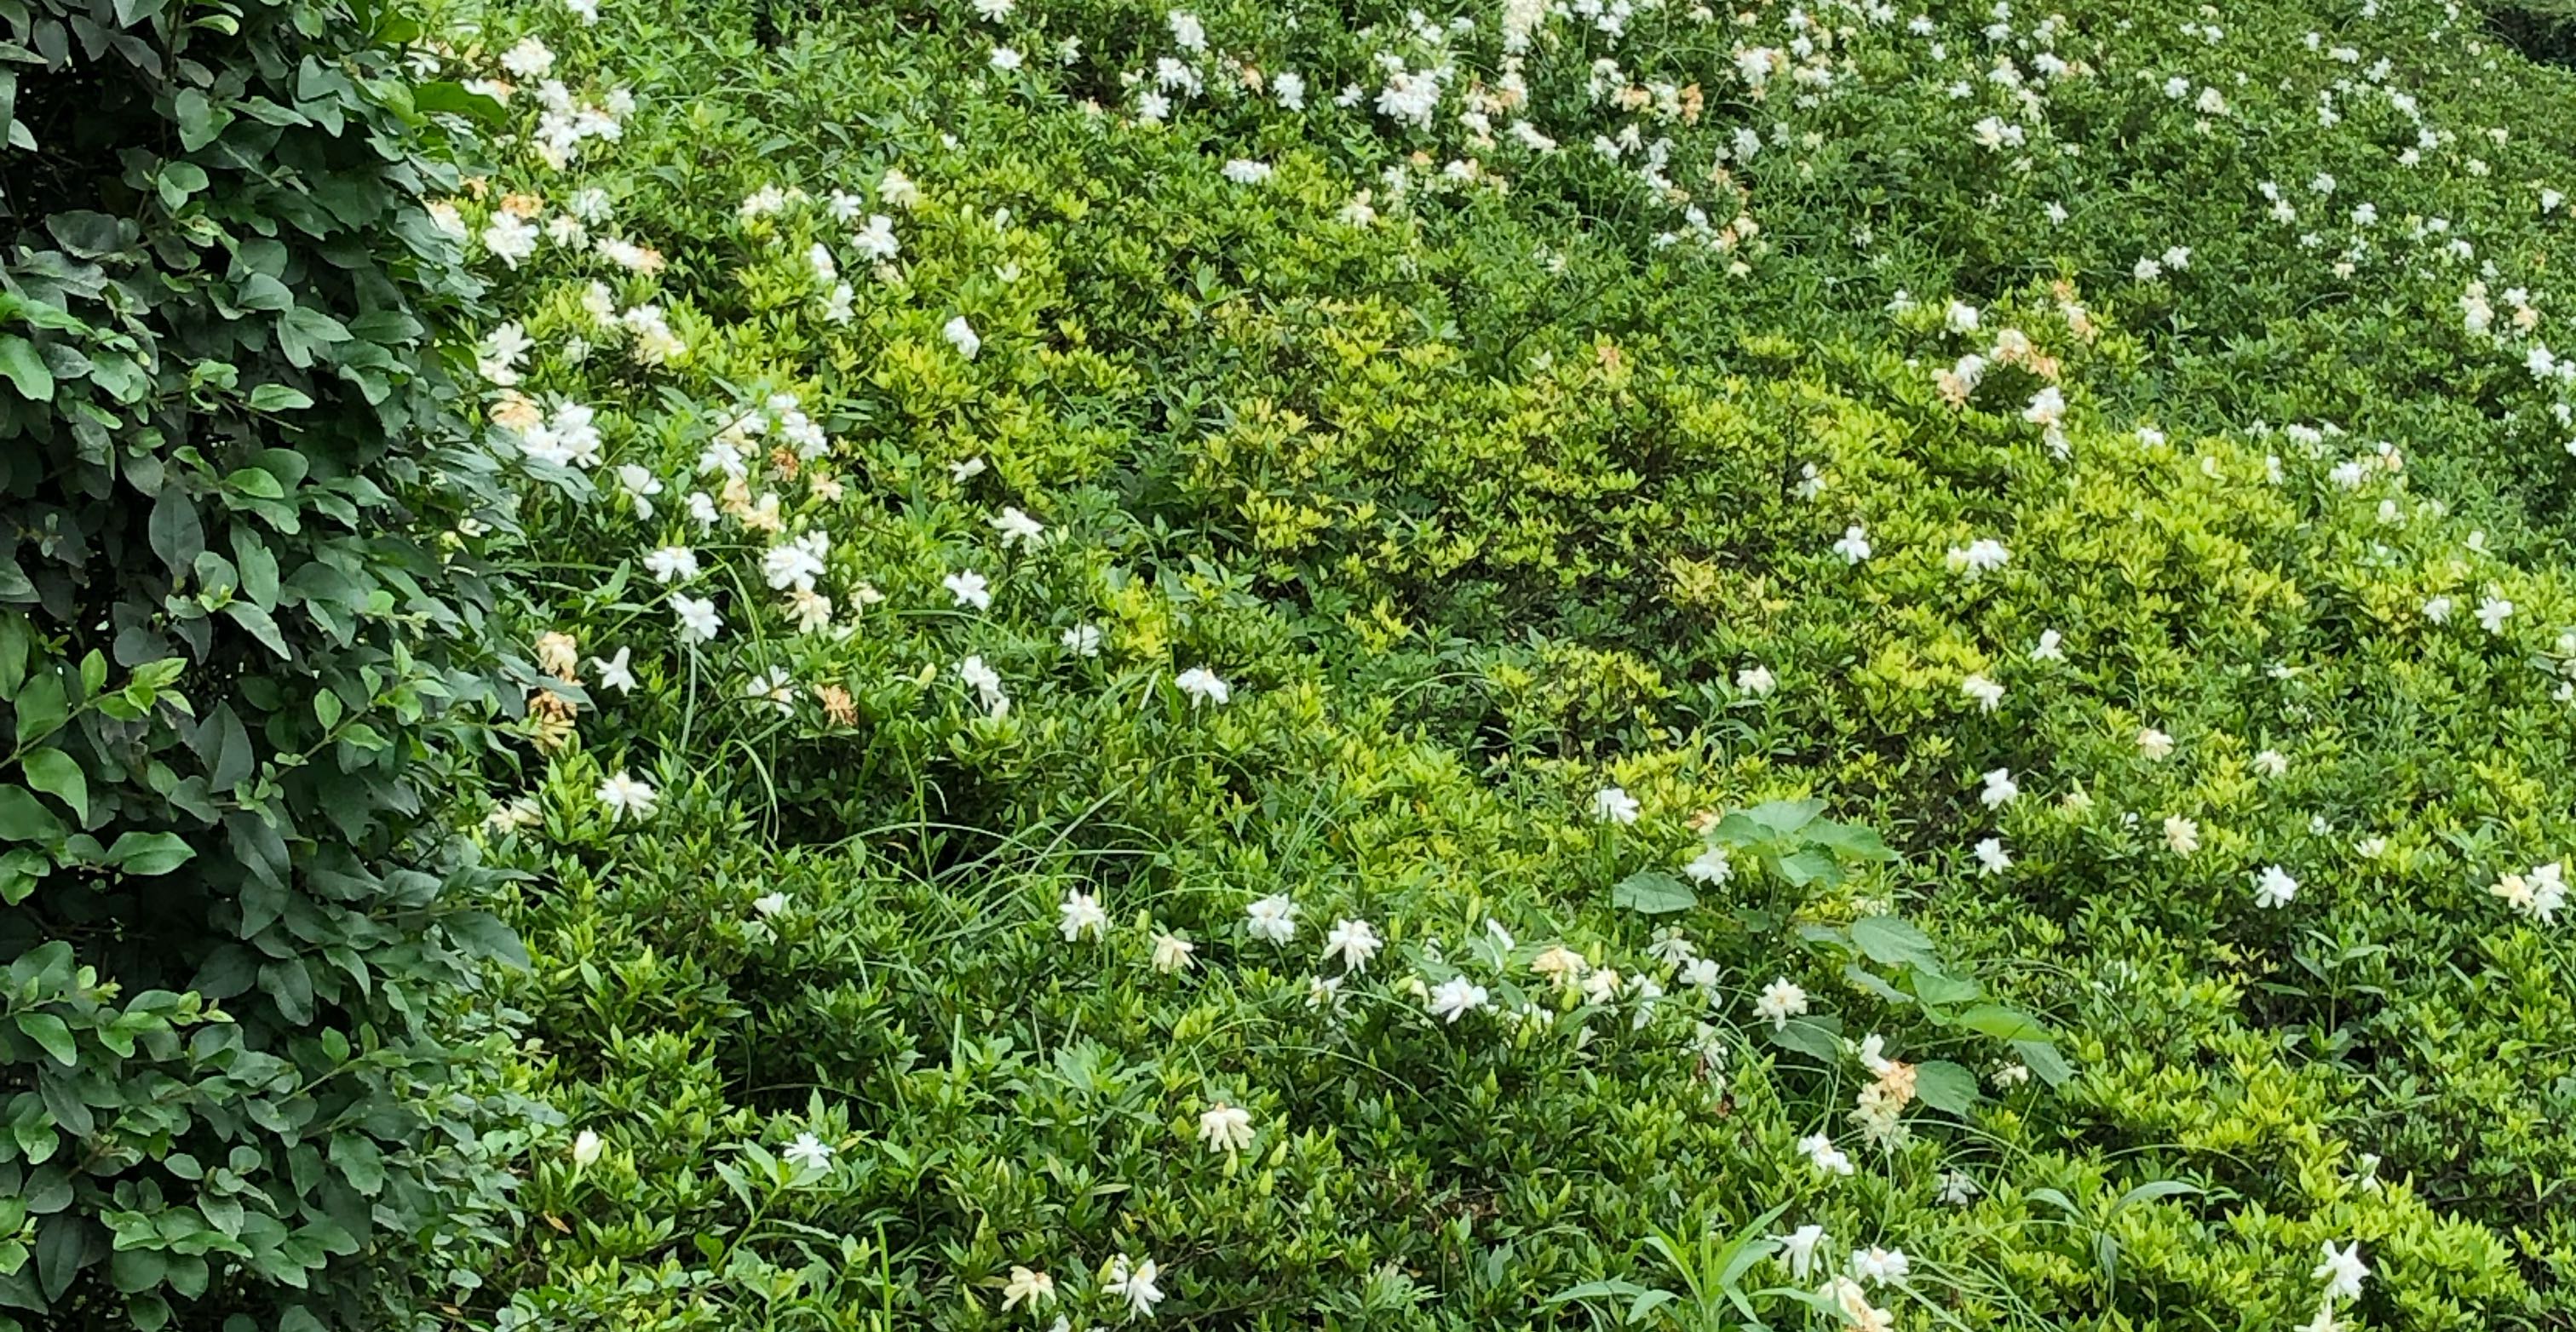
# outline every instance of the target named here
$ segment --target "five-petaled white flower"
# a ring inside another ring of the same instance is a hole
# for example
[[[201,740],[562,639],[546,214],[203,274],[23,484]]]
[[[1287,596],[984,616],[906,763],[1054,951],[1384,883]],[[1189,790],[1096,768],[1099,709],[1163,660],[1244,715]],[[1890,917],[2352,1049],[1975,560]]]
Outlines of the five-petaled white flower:
[[[1009,1310],[1024,1302],[1036,1309],[1052,1303],[1055,1298],[1054,1282],[1051,1275],[1022,1266],[1013,1265],[1004,1289],[1004,1310]]]
[[[1284,895],[1270,895],[1254,901],[1248,908],[1247,931],[1254,938],[1276,944],[1285,944],[1293,939],[1296,927],[1294,917],[1298,908],[1292,899]]]
[[[1060,918],[1058,929],[1067,942],[1078,941],[1086,932],[1095,938],[1104,937],[1108,922],[1107,916],[1094,895],[1078,890],[1069,890],[1059,908]]]
[[[968,361],[976,359],[982,344],[981,338],[962,315],[949,320],[942,330],[942,336]]]
[[[1198,1117],[1198,1135],[1211,1152],[1235,1153],[1246,1149],[1251,1145],[1254,1135],[1249,1112],[1219,1100]]]
[[[630,666],[630,649],[621,646],[612,658],[591,657],[591,665],[599,674],[602,688],[616,688],[621,694],[629,692],[635,687],[636,681]]]
[[[1348,971],[1365,972],[1367,965],[1383,947],[1383,942],[1368,921],[1356,919],[1338,919],[1328,934],[1325,955],[1327,959],[1339,958]]]
[[[2351,1241],[2339,1252],[2331,1241],[2322,1243],[2322,1260],[2312,1273],[2312,1277],[2328,1283],[2324,1295],[2329,1303],[2359,1298],[2363,1281],[2371,1275],[2371,1271],[2358,1255],[2358,1241]]]
[[[1684,866],[1684,875],[1697,883],[1714,885],[1726,882],[1732,876],[1732,865],[1727,852],[1723,847],[1710,846],[1703,849],[1698,856]]]
[[[942,584],[951,594],[955,605],[970,606],[978,610],[988,610],[993,602],[988,581],[981,573],[969,570],[943,576]]]
[[[783,1152],[784,1158],[791,1163],[810,1170],[821,1171],[829,1167],[836,1150],[810,1132],[802,1132]]]
[[[2175,746],[2173,738],[2162,730],[2148,726],[2137,733],[2136,744],[2142,756],[2150,760],[2162,760],[2171,754]]]
[[[722,629],[723,621],[712,600],[693,597],[683,593],[673,593],[670,598],[670,605],[679,622],[680,636],[683,642],[696,643],[712,641]]]
[[[1100,1288],[1102,1293],[1126,1300],[1132,1316],[1151,1317],[1165,1295],[1157,1285],[1161,1269],[1152,1259],[1133,1260],[1123,1254],[1116,1256],[1104,1272]]]
[[[1489,991],[1460,974],[1432,989],[1427,1001],[1430,1013],[1453,1024],[1466,1014],[1487,1007],[1490,999]]]
[[[2255,899],[2259,907],[2276,909],[2288,905],[2294,898],[2299,886],[2294,878],[2279,865],[2268,865],[2256,876]]]
[[[1801,1015],[1808,1011],[1808,997],[1805,989],[1781,976],[1765,987],[1756,1000],[1754,1007],[1757,1016],[1770,1021],[1776,1029],[1784,1028],[1791,1017]]]
[[[1176,675],[1173,682],[1191,702],[1193,708],[1203,703],[1211,703],[1222,706],[1230,702],[1231,690],[1226,681],[1204,667],[1194,667]]]
[[[597,797],[609,810],[612,824],[630,817],[638,821],[650,818],[658,805],[658,793],[649,783],[632,777],[622,768],[602,780],[597,791]]]
[[[1641,804],[1621,787],[1607,786],[1594,793],[1592,801],[1593,816],[1598,821],[1625,825],[1634,823],[1639,816]]]
[[[1163,932],[1156,935],[1153,942],[1151,961],[1156,970],[1166,974],[1189,969],[1194,965],[1195,944],[1173,933]]]

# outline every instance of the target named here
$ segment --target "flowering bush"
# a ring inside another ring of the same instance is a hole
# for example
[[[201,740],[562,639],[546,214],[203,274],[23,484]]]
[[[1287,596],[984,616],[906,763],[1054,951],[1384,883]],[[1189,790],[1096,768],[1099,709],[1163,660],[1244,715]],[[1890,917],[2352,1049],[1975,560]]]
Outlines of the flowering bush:
[[[434,221],[493,287],[494,320],[471,331],[486,452],[515,502],[457,540],[507,572],[538,665],[475,835],[520,886],[505,913],[532,953],[500,1016],[527,1024],[525,1078],[566,1120],[529,1161],[526,1226],[466,1304],[504,1326],[1710,1325],[2542,1325],[2576,1314],[2562,1118],[2576,1089],[2565,897],[2576,613],[2561,553],[2576,364],[2553,350],[2544,283],[2563,219],[2554,83],[2436,3],[2224,14],[2190,5],[1700,7],[1632,0],[1443,7],[986,1],[806,10],[610,1],[436,14],[422,65],[500,103],[505,125]]]

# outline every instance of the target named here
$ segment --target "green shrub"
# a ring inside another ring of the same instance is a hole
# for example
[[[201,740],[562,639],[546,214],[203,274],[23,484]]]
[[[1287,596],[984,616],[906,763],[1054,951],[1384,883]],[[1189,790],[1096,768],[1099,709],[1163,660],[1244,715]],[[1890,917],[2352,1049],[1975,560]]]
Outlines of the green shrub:
[[[373,6],[297,2],[204,6],[0,3],[0,191],[0,737],[0,960],[0,1327],[372,1328],[399,1325],[420,1263],[454,1271],[500,1227],[510,1184],[493,1034],[472,1010],[479,958],[516,952],[507,929],[458,893],[481,873],[449,849],[437,812],[466,769],[490,647],[492,590],[437,534],[463,521],[487,480],[457,469],[456,396],[433,339],[479,292],[421,203],[454,179],[423,103],[469,104],[457,88],[409,87],[392,44],[413,28]]]

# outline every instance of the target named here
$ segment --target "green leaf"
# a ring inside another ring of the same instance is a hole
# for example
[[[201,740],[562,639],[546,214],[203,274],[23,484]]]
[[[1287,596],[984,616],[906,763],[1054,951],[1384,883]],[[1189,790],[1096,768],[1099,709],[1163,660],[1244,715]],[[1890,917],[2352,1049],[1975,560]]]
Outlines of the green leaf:
[[[254,410],[265,411],[299,410],[313,406],[314,401],[309,395],[288,385],[277,383],[264,383],[254,387],[249,396],[249,404]]]
[[[1977,1077],[1971,1070],[1953,1062],[1942,1060],[1930,1060],[1916,1065],[1916,1091],[1919,1098],[1931,1107],[1959,1116],[1966,1116],[1979,1098]]]
[[[2109,1214],[2114,1216],[2134,1204],[2158,1200],[2163,1198],[2202,1193],[2199,1187],[2186,1182],[2174,1180],[2157,1180],[2143,1183],[2128,1190],[2113,1204]]]
[[[462,912],[446,917],[444,922],[450,934],[477,956],[500,960],[516,968],[525,969],[530,965],[530,959],[516,933],[489,911],[475,910]]]
[[[149,833],[129,831],[119,835],[107,851],[106,862],[121,872],[136,876],[156,876],[168,873],[190,860],[195,854],[194,848],[176,834],[167,832]]]
[[[284,498],[285,490],[276,477],[264,470],[254,467],[237,469],[224,478],[224,485],[254,498],[274,500]]]
[[[1999,1004],[1987,1003],[1972,1007],[1960,1014],[1957,1020],[1960,1025],[2004,1041],[2044,1041],[2049,1036],[2046,1028],[2035,1019],[2026,1014]]]
[[[187,571],[204,548],[203,524],[192,498],[178,484],[165,484],[156,498],[147,523],[147,533],[152,550],[162,558],[175,577]]]
[[[7,378],[20,397],[36,402],[51,402],[56,384],[51,373],[28,341],[14,335],[0,335],[0,377]]]
[[[28,752],[21,761],[28,784],[34,789],[55,796],[71,808],[76,819],[85,823],[88,817],[88,796],[86,774],[76,760],[60,749],[47,748]]]
[[[1697,903],[1696,893],[1689,885],[1670,873],[1648,868],[1631,874],[1614,886],[1612,896],[1613,903],[1648,915],[1666,914],[1688,910]]]
[[[1931,941],[1909,922],[1893,916],[1873,916],[1854,921],[1849,930],[1853,945],[1872,960],[1887,966],[1910,965],[1928,967],[1934,965],[1935,955]]]
[[[1766,1039],[1780,1048],[1807,1055],[1830,1067],[1842,1060],[1840,1019],[1829,1017],[1804,1016],[1790,1019],[1785,1024],[1766,1031]]]
[[[77,1047],[68,1025],[62,1018],[43,1012],[19,1013],[14,1020],[18,1030],[43,1048],[65,1067],[75,1067],[78,1061]]]
[[[1779,836],[1799,831],[1818,816],[1826,806],[1822,799],[1808,799],[1771,801],[1750,807],[1742,812],[1752,821]]]
[[[1841,867],[1828,852],[1815,848],[1808,848],[1780,858],[1781,874],[1795,887],[1817,882],[1834,883],[1841,879]]]
[[[16,742],[21,747],[29,747],[49,736],[69,719],[70,711],[65,687],[59,674],[55,670],[41,668],[30,676],[14,701],[16,717]]]
[[[2049,1087],[2059,1087],[2072,1080],[2075,1075],[2075,1070],[2053,1043],[2043,1040],[2014,1040],[2011,1045],[2023,1063]]]
[[[0,786],[0,841],[22,841],[51,842],[64,837],[68,831],[58,817],[48,810],[28,790],[15,786]]]

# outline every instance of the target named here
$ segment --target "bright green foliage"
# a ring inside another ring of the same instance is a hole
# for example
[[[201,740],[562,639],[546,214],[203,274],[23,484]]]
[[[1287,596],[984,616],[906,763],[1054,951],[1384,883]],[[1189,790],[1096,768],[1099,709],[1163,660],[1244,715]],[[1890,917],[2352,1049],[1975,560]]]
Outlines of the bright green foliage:
[[[2567,380],[2545,347],[2565,214],[2564,79],[2519,64],[2441,6],[2067,4],[2068,17],[1935,5],[1927,34],[1866,6],[1628,6],[1621,31],[1567,5],[1509,51],[1497,7],[1294,4],[953,3],[809,8],[608,2],[595,23],[535,2],[452,16],[442,73],[511,82],[493,170],[451,201],[502,322],[483,330],[484,419],[519,508],[473,547],[521,576],[523,629],[544,662],[484,843],[519,872],[531,1077],[567,1120],[531,1161],[526,1232],[489,1274],[509,1325],[635,1328],[1337,1327],[1840,1326],[2075,1328],[2550,1325],[2576,1313],[2570,926],[2533,889],[2575,852],[2576,597],[2564,560]],[[1451,73],[1421,124],[1381,108],[1382,53]],[[1907,1278],[1852,1286],[1872,1246],[1909,1254]],[[2325,1245],[2367,1265],[2356,1291],[2318,1275]]]
[[[359,5],[259,2],[217,6],[8,0],[0,10],[0,580],[0,1328],[299,1329],[397,1326],[415,1264],[451,1269],[499,1227],[511,1142],[475,1087],[495,1052],[486,1017],[465,1010],[481,958],[517,952],[507,929],[448,890],[472,871],[447,853],[435,793],[456,778],[493,598],[473,569],[427,539],[462,518],[473,491],[433,475],[458,466],[455,389],[434,353],[430,327],[463,318],[478,287],[431,225],[420,195],[453,182],[389,45],[414,30]]]

